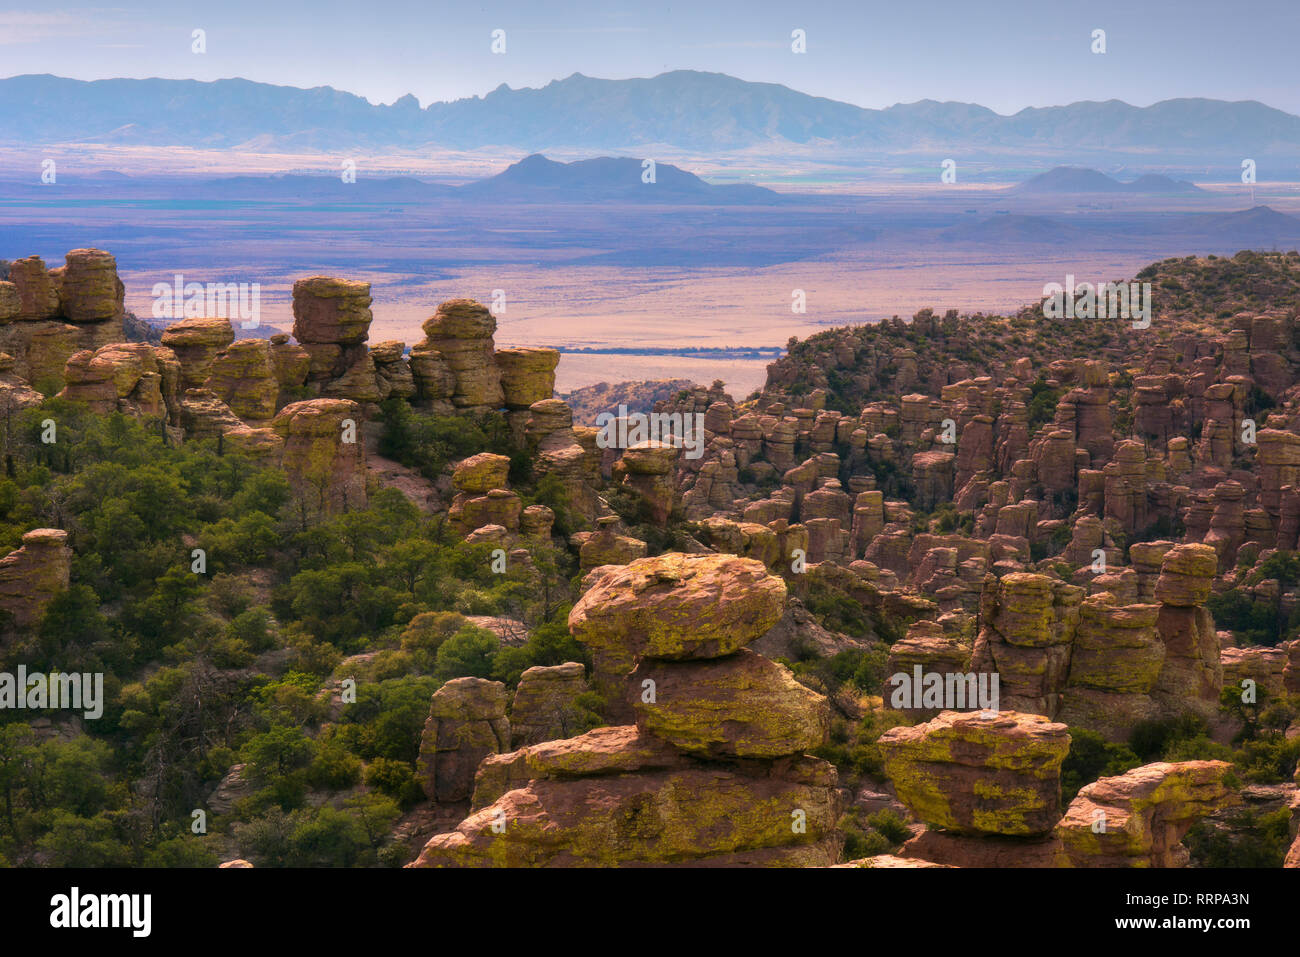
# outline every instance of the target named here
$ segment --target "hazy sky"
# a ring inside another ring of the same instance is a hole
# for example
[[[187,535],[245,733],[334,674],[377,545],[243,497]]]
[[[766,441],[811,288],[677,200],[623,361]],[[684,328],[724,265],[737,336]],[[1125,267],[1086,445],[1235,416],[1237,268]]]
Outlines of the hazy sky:
[[[1256,100],[1300,115],[1300,0],[1090,0],[1036,0],[841,2],[750,0],[675,2],[656,0],[523,0],[489,3],[400,0],[316,0],[306,3],[275,0],[125,0],[100,7],[0,0],[0,76],[42,72],[85,79],[125,76],[211,79],[233,76],[295,86],[329,85],[387,103],[410,91],[422,102],[483,94],[504,82],[512,87],[539,86],[575,72],[601,77],[645,76],[680,68],[717,71],[875,108],[925,98],[977,102],[1003,113],[1088,99],[1119,98],[1140,106],[1179,95]],[[807,54],[792,54],[790,36],[796,27],[807,32]],[[1089,50],[1093,29],[1105,29],[1108,53],[1097,55]],[[494,55],[490,49],[492,30],[506,30],[506,54]],[[206,30],[207,53],[190,52],[193,29]]]

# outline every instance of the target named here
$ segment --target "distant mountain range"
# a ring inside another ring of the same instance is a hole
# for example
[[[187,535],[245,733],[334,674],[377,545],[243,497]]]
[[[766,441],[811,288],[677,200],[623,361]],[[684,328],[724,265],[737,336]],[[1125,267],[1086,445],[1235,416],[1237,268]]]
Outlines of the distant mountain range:
[[[1018,185],[1008,188],[1010,192],[1044,194],[1081,193],[1197,193],[1204,192],[1192,183],[1157,174],[1147,174],[1127,183],[1116,180],[1094,169],[1062,166],[1035,176]]]
[[[707,152],[796,145],[876,152],[1040,150],[1077,154],[1124,151],[1195,157],[1234,166],[1244,157],[1293,154],[1300,145],[1300,118],[1252,101],[1230,102],[1196,98],[1167,100],[1142,109],[1116,100],[1027,109],[1006,117],[979,105],[928,100],[875,110],[804,94],[777,84],[744,81],[727,75],[683,70],[648,78],[598,79],[576,73],[538,89],[501,86],[486,95],[422,107],[410,94],[389,105],[373,105],[362,97],[325,87],[302,89],[235,79],[208,81],[157,79],[76,80],[46,75],[22,75],[0,80],[0,141],[28,146],[58,143],[93,143],[208,148],[353,150],[359,148],[442,147],[464,149],[496,146],[535,151],[565,149],[624,152],[659,146]]]

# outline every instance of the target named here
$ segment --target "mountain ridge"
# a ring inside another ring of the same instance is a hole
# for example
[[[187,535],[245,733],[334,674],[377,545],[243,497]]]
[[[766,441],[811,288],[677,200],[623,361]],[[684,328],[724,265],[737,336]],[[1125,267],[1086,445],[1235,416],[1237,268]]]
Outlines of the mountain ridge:
[[[748,81],[720,73],[679,70],[648,77],[603,80],[576,73],[535,88],[500,85],[484,95],[420,105],[410,93],[385,106],[328,86],[301,88],[233,78],[210,81],[157,78],[83,81],[46,74],[26,74],[0,79],[0,114],[7,116],[1,138],[26,145],[85,142],[229,149],[252,143],[326,149],[361,146],[474,148],[502,145],[541,153],[558,149],[627,149],[644,146],[721,150],[780,144],[909,152],[928,149],[991,148],[1090,149],[1097,142],[1112,150],[1161,150],[1201,155],[1229,144],[1261,155],[1300,148],[1300,118],[1251,100],[1233,102],[1182,97],[1139,107],[1118,100],[1082,101],[1062,106],[1029,107],[1005,116],[977,104],[927,99],[876,110],[804,93],[776,83]]]

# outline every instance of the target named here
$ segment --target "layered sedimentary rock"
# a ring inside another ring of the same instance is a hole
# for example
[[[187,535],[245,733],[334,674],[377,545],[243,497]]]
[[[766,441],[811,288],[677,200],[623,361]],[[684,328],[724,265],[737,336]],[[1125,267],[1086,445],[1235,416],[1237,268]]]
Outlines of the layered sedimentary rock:
[[[75,249],[66,254],[65,265],[50,269],[36,255],[12,262],[9,268],[9,278],[0,291],[0,349],[14,358],[14,372],[30,383],[55,390],[64,385],[63,373],[68,359],[79,350],[93,350],[123,340],[124,288],[116,272],[116,261],[111,254],[99,249]]]
[[[173,351],[181,365],[182,379],[181,390],[203,388],[211,372],[212,363],[216,356],[234,342],[234,329],[227,318],[183,318],[167,326],[162,335],[162,344]]]
[[[339,278],[317,276],[296,281],[293,288],[294,338],[309,357],[306,381],[321,395],[365,402],[375,402],[381,397],[375,364],[366,345],[370,325],[372,321],[370,284]]]
[[[1082,788],[1056,829],[1070,865],[1077,867],[1179,867],[1187,865],[1188,851],[1180,842],[1190,827],[1203,817],[1240,801],[1224,781],[1231,766],[1222,760],[1148,764],[1116,777],[1102,778]]]
[[[423,323],[426,340],[416,348],[429,353],[436,352],[450,371],[454,383],[449,398],[458,409],[485,410],[499,408],[505,401],[500,372],[494,360],[495,318],[487,308],[474,300],[455,299],[440,304],[432,317]],[[511,380],[518,388],[516,397],[534,386],[527,383],[528,375],[519,371],[518,364],[514,371],[520,373]],[[425,375],[412,365],[418,380]]]
[[[22,538],[22,546],[0,559],[0,610],[3,614],[0,624],[0,634],[8,627],[21,631],[32,628],[39,620],[54,597],[69,586],[73,550],[66,546],[67,532],[59,529],[40,528],[26,532]]]
[[[67,384],[60,394],[61,398],[84,403],[100,415],[118,411],[137,416],[177,421],[179,417],[179,399],[177,391],[181,375],[179,363],[170,349],[141,343],[116,343],[91,351],[80,351],[69,358],[64,375]]]
[[[494,354],[494,360],[499,372],[504,404],[511,410],[526,410],[535,402],[551,398],[554,390],[555,373],[560,357],[558,351],[548,348],[526,347],[497,349]]]
[[[1207,545],[1191,543],[1172,547],[1164,556],[1160,575],[1154,590],[1155,600],[1161,604],[1156,626],[1165,649],[1164,661],[1152,694],[1169,714],[1192,709],[1208,718],[1216,713],[1222,681],[1219,642],[1211,613],[1205,606],[1218,563],[1214,549]]]
[[[506,715],[507,695],[503,683],[472,677],[463,677],[446,682],[431,698],[430,711],[423,730],[417,767],[421,787],[432,801],[442,803],[469,800],[473,794],[475,773],[485,756],[510,750],[510,722]]]
[[[1003,708],[1054,717],[1059,707],[1059,697],[1068,675],[1072,645],[1079,618],[1079,606],[1084,596],[1083,589],[1042,575],[1016,572],[997,579],[987,578],[981,605],[982,626],[973,650],[972,669],[999,672]]]
[[[813,749],[825,741],[829,728],[829,711],[824,698],[798,683],[786,668],[746,648],[712,660],[665,660],[646,657],[630,675],[637,728],[688,753],[714,757],[773,758]]]
[[[1164,663],[1165,649],[1156,626],[1160,607],[1153,604],[1124,604],[1111,593],[1103,592],[1088,597],[1080,606],[1080,618],[1074,641],[1068,681],[1057,718],[1069,725],[1096,731],[1115,741],[1126,741],[1134,725],[1157,715],[1158,707],[1150,696]]]
[[[230,345],[212,358],[209,374],[204,386],[229,406],[236,416],[244,420],[261,421],[269,420],[275,415],[280,389],[280,383],[271,343],[261,339],[244,339]]]

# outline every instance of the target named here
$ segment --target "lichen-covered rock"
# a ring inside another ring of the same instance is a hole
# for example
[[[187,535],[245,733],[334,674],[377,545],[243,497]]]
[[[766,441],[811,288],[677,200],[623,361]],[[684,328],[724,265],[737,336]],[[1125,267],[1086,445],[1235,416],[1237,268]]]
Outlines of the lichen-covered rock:
[[[987,575],[981,601],[981,628],[972,653],[972,669],[999,672],[1003,708],[1054,716],[1068,675],[1071,649],[1079,619],[1079,606],[1084,596],[1083,589],[1039,574],[1015,572],[998,579]]]
[[[506,489],[510,462],[507,456],[484,452],[472,456],[459,462],[453,471],[452,480],[453,487],[459,491],[482,495],[494,489]]]
[[[1084,787],[1071,804],[1057,828],[1070,864],[1077,867],[1178,867],[1187,865],[1187,849],[1179,844],[1186,832],[1201,818],[1240,801],[1224,780],[1231,766],[1223,761],[1191,761],[1176,763],[1156,763],[1139,767],[1119,776],[1102,778]]]
[[[317,276],[296,281],[293,288],[294,338],[300,343],[355,345],[365,342],[373,316],[371,310],[371,292],[369,283],[322,276]]]
[[[14,260],[10,265],[9,280],[15,287],[20,303],[16,318],[23,320],[47,320],[59,315],[59,300],[57,288],[43,260],[38,255]]]
[[[352,401],[337,399],[313,399],[290,404],[282,409],[271,422],[271,428],[285,441],[281,465],[288,475],[290,484],[301,506],[313,514],[335,513],[364,507],[366,502],[366,476],[364,447],[359,433],[361,418],[359,408]]]
[[[173,350],[180,363],[182,372],[182,390],[203,388],[211,372],[211,366],[215,356],[234,342],[234,330],[228,318],[184,318],[169,325],[162,333],[162,344]]]
[[[593,651],[593,683],[617,713],[625,713],[623,679],[640,655],[672,660],[705,659],[731,654],[762,635],[780,619],[787,590],[783,580],[769,574],[761,563],[728,555],[692,555],[669,553],[651,558],[643,558],[611,571],[585,593],[569,614],[570,631]]]
[[[772,758],[810,751],[826,743],[831,712],[825,698],[797,682],[787,668],[745,648],[734,654],[708,661],[665,661],[643,658],[630,677],[629,688],[638,728],[689,753],[713,757]]]
[[[513,409],[527,409],[535,402],[551,398],[554,390],[555,374],[560,356],[558,351],[550,348],[526,347],[496,349],[494,356],[495,363],[500,371],[500,382],[506,407]]]
[[[76,249],[66,253],[66,262],[58,288],[61,315],[72,323],[98,323],[118,317],[123,313],[124,286],[117,274],[116,260],[109,252],[96,249]]]
[[[457,407],[473,409],[496,409],[504,404],[500,372],[494,360],[493,336],[496,329],[496,320],[485,306],[470,299],[454,299],[441,304],[433,316],[422,324],[427,338],[421,346],[439,352],[454,376],[454,386],[450,398]]]
[[[587,690],[584,665],[575,661],[555,666],[535,666],[527,669],[521,675],[511,707],[512,746],[516,748],[541,742],[567,738],[580,728],[584,710],[577,704],[577,698]]]
[[[1218,569],[1218,557],[1212,546],[1196,543],[1174,546],[1163,557],[1160,575],[1155,588],[1155,601],[1174,607],[1191,607],[1204,605],[1209,596],[1212,584]]]
[[[69,357],[64,373],[65,387],[59,394],[62,399],[84,403],[100,415],[119,411],[136,416],[169,419],[180,409],[177,394],[180,377],[179,363],[170,349],[142,343],[117,343],[92,351],[84,350]]]
[[[271,343],[263,339],[244,339],[231,344],[213,358],[205,387],[224,401],[238,418],[256,421],[270,420],[275,414],[280,388],[280,382]]]
[[[1288,660],[1288,652],[1286,647],[1250,647],[1246,648],[1222,648],[1220,655],[1224,687],[1242,691],[1246,681],[1254,682],[1258,701],[1266,697],[1275,700],[1287,693],[1284,681],[1284,673]]]
[[[429,715],[424,726],[417,765],[419,781],[426,795],[435,802],[456,802],[468,800],[473,795],[475,774],[484,756],[510,750],[510,724],[506,715],[507,697],[504,683],[463,676],[446,683],[432,695]]]
[[[1025,836],[1049,833],[1060,817],[1060,769],[1071,743],[1066,726],[1037,715],[1002,711],[995,717],[984,717],[979,713],[949,711],[922,725],[888,730],[878,741],[887,774],[902,802],[926,824],[958,833]]]
[[[0,612],[4,612],[10,626],[21,631],[32,628],[39,620],[54,597],[69,586],[73,552],[66,544],[67,532],[59,529],[41,528],[29,531],[22,536],[22,546],[0,559]]]
[[[19,317],[22,310],[22,302],[17,286],[11,281],[0,281],[0,323],[10,322]]]
[[[579,548],[580,568],[582,572],[604,565],[626,565],[647,555],[648,547],[646,542],[627,535],[620,534],[618,530],[619,520],[616,516],[605,516],[598,519],[598,532],[586,536]]]
[[[629,865],[748,866],[827,866],[837,861],[842,841],[835,829],[839,811],[835,769],[822,760],[801,757],[769,766],[720,767],[701,764],[675,769],[619,773],[619,762],[594,776],[539,778],[507,792],[466,818],[456,830],[432,837],[411,867],[595,867]]]

